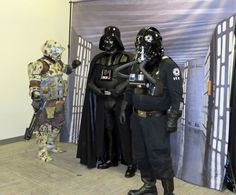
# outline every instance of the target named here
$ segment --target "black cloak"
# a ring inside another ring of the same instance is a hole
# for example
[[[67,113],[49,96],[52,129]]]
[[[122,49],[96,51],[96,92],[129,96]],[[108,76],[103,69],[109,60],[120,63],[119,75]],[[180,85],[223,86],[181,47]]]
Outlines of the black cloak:
[[[87,165],[88,168],[92,168],[96,167],[97,158],[96,157],[98,152],[102,150],[102,145],[98,143],[96,143],[95,134],[95,121],[96,109],[100,109],[99,110],[103,108],[103,106],[96,105],[97,103],[96,98],[98,97],[88,88],[90,87],[86,87],[85,97],[84,102],[81,121],[80,132],[78,141],[77,156],[75,157],[80,158],[80,163],[86,165]],[[96,64],[96,61],[102,57],[106,54],[106,52],[102,52],[95,56],[91,62],[88,77],[87,84],[90,80]],[[97,127],[97,129],[103,129],[103,118],[102,118],[96,123]],[[103,136],[103,132],[99,135]],[[102,115],[98,115],[102,117],[104,116]],[[97,139],[100,140],[102,139]]]
[[[77,158],[80,158],[80,163],[85,165],[89,168],[93,168],[96,167],[97,160],[103,157],[105,152],[104,134],[104,113],[104,101],[102,97],[98,96],[87,87],[86,90],[83,109],[81,122],[80,131],[78,142],[77,154]],[[129,126],[129,120],[127,123],[118,127],[119,129],[119,133],[118,137],[120,140],[120,148],[121,158],[123,158],[126,163],[131,163],[132,159],[131,140],[131,134]],[[102,52],[94,57],[90,64],[90,68],[88,76],[87,84],[89,83],[92,77],[92,74],[95,70],[97,61],[107,55],[107,52]],[[127,63],[133,58],[132,54],[123,51],[119,51],[123,54],[129,56]],[[130,110],[127,110],[128,115],[131,115]],[[116,106],[120,108],[120,105]],[[127,115],[127,119],[130,117]]]

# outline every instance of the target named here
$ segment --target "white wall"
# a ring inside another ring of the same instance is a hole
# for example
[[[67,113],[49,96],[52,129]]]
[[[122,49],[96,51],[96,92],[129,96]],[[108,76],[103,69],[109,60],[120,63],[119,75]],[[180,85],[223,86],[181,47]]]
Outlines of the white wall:
[[[69,12],[69,0],[11,0],[7,1],[0,0],[0,68],[0,133],[0,140],[11,138],[23,135],[26,127],[29,125],[33,112],[30,99],[28,95],[28,85],[27,64],[32,61],[36,60],[42,56],[40,49],[42,44],[48,39],[53,39],[59,41],[67,48],[68,40]],[[67,63],[67,49],[63,57],[63,61]]]

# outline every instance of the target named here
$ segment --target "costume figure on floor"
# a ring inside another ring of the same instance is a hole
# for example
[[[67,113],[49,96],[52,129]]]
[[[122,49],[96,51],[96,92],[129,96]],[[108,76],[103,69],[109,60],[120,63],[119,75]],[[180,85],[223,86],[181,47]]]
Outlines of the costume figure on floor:
[[[164,50],[162,46],[162,38],[158,30],[153,27],[147,27],[140,30],[137,35],[135,44],[136,50],[136,59],[137,63],[133,65],[130,76],[129,81],[130,90],[126,98],[133,106],[134,111],[130,120],[132,132],[134,161],[136,162],[141,174],[141,178],[144,184],[142,187],[136,190],[131,190],[127,193],[130,195],[144,195],[148,194],[157,195],[156,180],[157,179],[161,180],[164,190],[164,195],[173,195],[174,187],[174,180],[173,182],[174,173],[172,169],[172,163],[170,147],[170,133],[177,130],[177,121],[181,115],[182,111],[183,98],[182,97],[183,92],[182,87],[182,79],[180,69],[170,57],[164,55]]]
[[[96,166],[97,161],[101,161],[96,167],[100,169],[105,169],[113,166],[117,166],[121,155],[123,160],[128,166],[125,177],[132,177],[136,171],[136,167],[132,165],[131,134],[129,126],[129,117],[131,113],[129,109],[126,110],[126,114],[127,122],[124,124],[120,124],[119,117],[121,110],[121,105],[124,91],[128,84],[127,80],[117,76],[114,74],[114,70],[121,65],[131,61],[132,57],[129,53],[124,52],[124,48],[120,38],[120,32],[118,28],[114,26],[109,26],[104,29],[104,35],[100,38],[99,48],[105,52],[100,53],[94,57],[90,65],[90,71],[88,77],[88,83],[86,92],[79,138],[78,151],[77,156],[80,160],[81,163],[87,165],[90,169]]]
[[[67,84],[65,80],[63,80],[63,75],[64,73],[68,74],[72,73],[73,70],[81,64],[78,60],[73,60],[72,66],[66,65],[61,61],[61,56],[64,50],[61,44],[53,40],[49,40],[44,43],[41,49],[44,56],[36,61],[28,64],[29,88],[30,92],[29,93],[32,100],[32,105],[36,113],[40,109],[42,109],[38,119],[37,129],[36,136],[36,142],[39,148],[38,155],[39,159],[46,162],[52,160],[52,158],[49,154],[49,152],[55,152],[53,153],[64,152],[55,145],[55,141],[64,123],[65,119],[64,115],[65,109],[65,98],[67,95]]]

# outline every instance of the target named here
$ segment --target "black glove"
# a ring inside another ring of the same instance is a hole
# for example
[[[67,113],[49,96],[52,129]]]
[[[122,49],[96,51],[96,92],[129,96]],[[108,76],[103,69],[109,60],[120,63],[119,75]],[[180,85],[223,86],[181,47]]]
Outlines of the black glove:
[[[123,109],[120,113],[119,119],[121,124],[124,124],[126,121],[126,117],[125,112]]]
[[[34,112],[36,112],[40,109],[42,102],[41,101],[37,101],[33,100],[31,104],[34,110]]]
[[[128,85],[129,84],[129,80],[127,80],[123,82],[116,86],[115,89],[112,90],[112,94],[114,97],[118,97],[121,93],[123,93],[125,89]]]
[[[124,124],[126,121],[126,115],[125,111],[127,106],[127,102],[126,101],[122,101],[121,107],[120,110],[119,119],[121,124]]]
[[[40,109],[42,102],[42,100],[39,92],[38,91],[34,91],[32,94],[31,99],[32,97],[32,104],[31,104],[35,112],[36,112]]]
[[[40,101],[41,100],[41,96],[39,91],[33,91],[31,95],[31,99],[34,101]]]
[[[76,60],[73,60],[72,65],[73,70],[74,69],[81,65],[81,61],[77,60],[79,59],[74,59]]]
[[[88,85],[89,89],[93,91],[96,95],[100,96],[104,96],[104,94],[101,89],[100,89],[97,87],[92,83],[88,83]]]
[[[173,111],[168,112],[167,117],[167,131],[171,133],[172,132],[173,132],[177,131],[177,127],[178,119],[181,117],[182,113],[181,111],[177,111],[171,110]]]

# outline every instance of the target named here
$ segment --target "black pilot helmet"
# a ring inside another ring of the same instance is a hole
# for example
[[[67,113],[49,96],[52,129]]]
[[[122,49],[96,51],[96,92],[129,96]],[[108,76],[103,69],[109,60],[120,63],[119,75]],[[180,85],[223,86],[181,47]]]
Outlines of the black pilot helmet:
[[[124,49],[123,42],[122,44],[121,38],[120,31],[117,27],[113,26],[106,26],[104,30],[104,34],[100,39],[99,45],[99,49],[101,49],[103,51],[111,52],[115,50],[119,51],[123,51]]]
[[[136,60],[141,61],[146,60],[150,60],[157,57],[161,58],[164,54],[164,49],[162,45],[162,38],[159,31],[154,27],[144,27],[146,28],[142,28],[138,33],[136,37],[135,45],[136,53]]]

